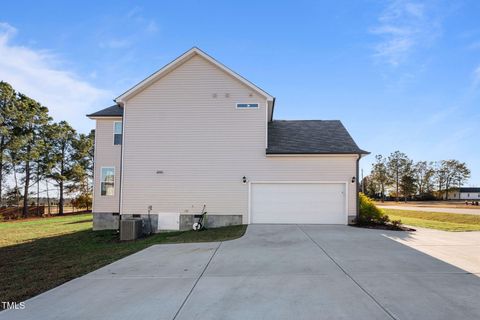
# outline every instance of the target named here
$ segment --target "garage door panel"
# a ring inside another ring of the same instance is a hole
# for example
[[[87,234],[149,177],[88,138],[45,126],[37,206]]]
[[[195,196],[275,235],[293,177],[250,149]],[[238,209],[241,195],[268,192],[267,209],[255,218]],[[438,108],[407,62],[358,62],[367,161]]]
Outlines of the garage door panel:
[[[346,224],[345,189],[345,184],[339,183],[252,183],[251,190],[251,223],[283,223],[306,224]]]

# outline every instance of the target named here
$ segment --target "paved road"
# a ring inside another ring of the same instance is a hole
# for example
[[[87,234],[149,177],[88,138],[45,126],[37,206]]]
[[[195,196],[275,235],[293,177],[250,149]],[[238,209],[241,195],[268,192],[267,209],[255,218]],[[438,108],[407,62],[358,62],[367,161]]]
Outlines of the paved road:
[[[443,212],[448,213],[463,214],[467,214],[480,215],[480,208],[476,209],[471,209],[453,208],[435,207],[431,207],[407,206],[385,205],[387,206],[378,205],[378,207],[387,209],[410,210],[414,211],[435,212]]]
[[[419,241],[415,233],[374,230],[343,226],[250,225],[245,236],[237,240],[219,243],[156,245],[26,301],[26,309],[0,313],[0,319],[220,319],[423,319],[480,319],[480,277],[427,255],[400,242]],[[448,241],[442,245],[450,245]]]

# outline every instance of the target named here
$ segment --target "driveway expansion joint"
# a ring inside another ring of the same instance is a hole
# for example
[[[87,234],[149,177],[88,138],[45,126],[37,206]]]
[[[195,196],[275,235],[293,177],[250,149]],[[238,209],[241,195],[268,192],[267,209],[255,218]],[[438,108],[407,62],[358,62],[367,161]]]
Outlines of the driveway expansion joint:
[[[349,278],[367,295],[373,300],[375,304],[385,312],[390,318],[394,320],[399,320],[391,314],[378,300],[358,283],[340,264],[335,260],[333,258],[325,249],[306,232],[302,229],[300,225],[297,225],[298,228],[328,257],[345,275]]]
[[[204,274],[209,265],[213,258],[216,254],[221,245],[222,245],[223,241],[221,242],[219,242],[219,243],[212,255],[206,264],[202,271],[198,277],[195,281],[191,289],[185,298],[177,311],[174,316],[172,320],[175,320],[191,295],[197,284]]]
[[[24,310],[8,310],[0,312],[0,319],[10,320],[49,319],[107,319],[128,320],[137,318],[178,320],[203,318],[216,319],[295,319],[299,317],[307,319],[356,319],[360,320],[431,319],[480,319],[480,273],[477,247],[470,251],[444,245],[437,258],[412,246],[412,243],[435,241],[446,244],[480,242],[480,233],[441,233],[420,229],[415,233],[391,232],[343,226],[309,225],[293,225],[249,225],[244,237],[236,240],[220,242],[154,245],[28,300]],[[446,263],[445,257],[458,262],[458,266]]]

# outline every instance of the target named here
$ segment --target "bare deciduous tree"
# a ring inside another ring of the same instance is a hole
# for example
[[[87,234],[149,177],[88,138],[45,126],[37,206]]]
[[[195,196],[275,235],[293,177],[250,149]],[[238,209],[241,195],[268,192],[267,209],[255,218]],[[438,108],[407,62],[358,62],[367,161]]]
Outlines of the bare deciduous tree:
[[[409,173],[409,171],[411,168],[412,162],[405,153],[399,151],[395,151],[389,155],[387,165],[387,173],[392,182],[395,187],[395,197],[397,202],[399,200],[400,188],[400,183],[403,176]]]
[[[381,155],[376,155],[375,157],[376,161],[373,165],[372,171],[371,176],[372,174],[372,181],[378,183],[378,184],[380,188],[381,197],[381,201],[384,202],[385,198],[385,193],[386,187],[389,181],[389,178],[387,170],[387,163],[385,158]]]
[[[450,159],[452,160],[441,160],[441,169],[443,173],[444,182],[445,190],[445,200],[449,200],[449,191],[452,185],[456,184],[460,185],[466,180],[470,177],[470,171],[467,167],[465,163],[462,163],[457,160]]]

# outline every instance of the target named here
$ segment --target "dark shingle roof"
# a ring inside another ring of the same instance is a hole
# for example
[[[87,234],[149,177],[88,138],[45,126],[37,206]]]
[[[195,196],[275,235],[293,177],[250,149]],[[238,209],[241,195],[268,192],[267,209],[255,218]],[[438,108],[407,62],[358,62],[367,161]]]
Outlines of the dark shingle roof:
[[[122,117],[123,115],[123,108],[118,105],[113,105],[113,106],[106,108],[91,114],[87,115],[87,117]]]
[[[359,148],[341,122],[337,120],[274,120],[268,124],[268,143],[267,154],[365,154],[369,153]]]
[[[480,193],[480,187],[461,187],[460,190],[460,192],[465,193],[478,193],[476,192]]]

